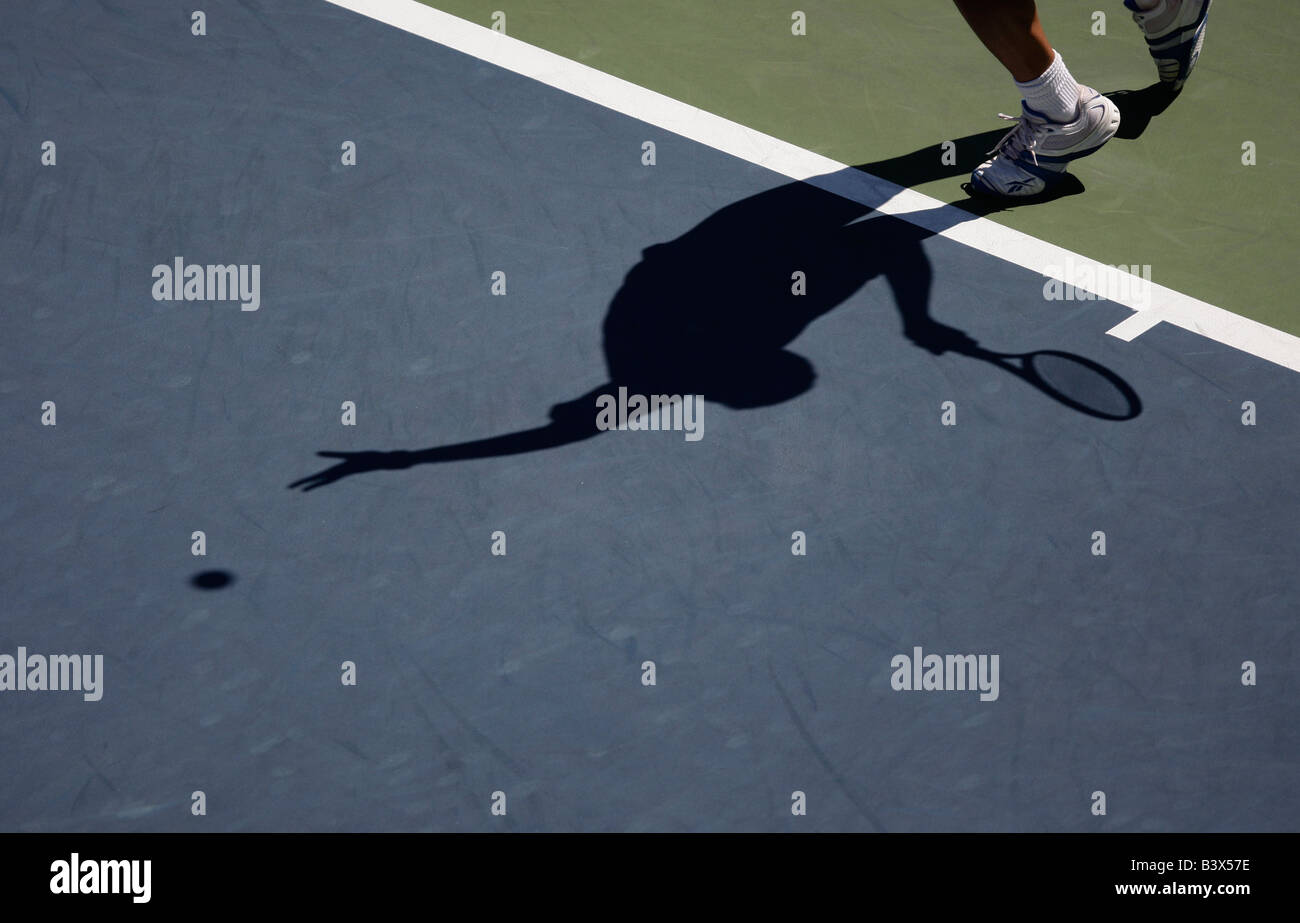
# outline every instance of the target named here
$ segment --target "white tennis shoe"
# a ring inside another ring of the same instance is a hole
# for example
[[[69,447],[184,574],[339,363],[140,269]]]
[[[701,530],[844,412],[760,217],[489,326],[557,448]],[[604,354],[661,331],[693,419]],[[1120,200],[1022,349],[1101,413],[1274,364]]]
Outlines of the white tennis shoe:
[[[1133,6],[1132,0],[1124,0],[1144,34],[1150,53],[1156,63],[1161,82],[1177,93],[1182,88],[1196,64],[1203,45],[1211,0],[1161,0],[1152,10],[1142,11]]]
[[[970,182],[975,191],[990,195],[1013,197],[1034,196],[1045,192],[1064,177],[1069,162],[1093,153],[1116,135],[1120,122],[1120,110],[1111,100],[1088,87],[1080,86],[1080,103],[1074,119],[1068,122],[1056,122],[1022,102],[1022,115],[1018,118],[999,113],[1000,118],[1017,121],[1017,125],[1004,136],[990,153],[991,157],[974,170]]]

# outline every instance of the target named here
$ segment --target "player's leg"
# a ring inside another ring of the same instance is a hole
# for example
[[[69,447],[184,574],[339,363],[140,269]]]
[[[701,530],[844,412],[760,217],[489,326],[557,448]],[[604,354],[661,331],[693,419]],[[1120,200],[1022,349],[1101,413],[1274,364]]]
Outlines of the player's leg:
[[[1203,43],[1211,0],[1125,0],[1125,5],[1134,13],[1133,17],[1143,31],[1151,54],[1156,63],[1161,83],[1176,93],[1180,90],[1197,62]]]
[[[1119,125],[1119,109],[1107,98],[1076,81],[1046,37],[1033,0],[953,0],[974,32],[1011,74],[1023,99],[1021,117],[1002,116],[1018,122],[991,153],[992,157],[973,171],[971,182],[976,191],[989,194],[1020,197],[1037,195],[1047,190],[1064,176],[1068,162],[1095,152],[1115,134]]]
[[[989,50],[1007,69],[1016,82],[1030,82],[1044,74],[1053,62],[1055,54],[1047,39],[1037,13],[1035,0],[955,0],[956,5],[971,28]]]

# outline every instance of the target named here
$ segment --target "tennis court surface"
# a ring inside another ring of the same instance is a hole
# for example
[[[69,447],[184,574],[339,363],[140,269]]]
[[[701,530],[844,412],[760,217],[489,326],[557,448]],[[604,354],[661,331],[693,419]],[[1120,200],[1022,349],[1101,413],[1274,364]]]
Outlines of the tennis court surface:
[[[990,61],[947,96],[951,74],[909,79],[904,56],[925,41],[957,47],[954,69],[983,53],[947,3],[909,18],[901,0],[867,12],[808,3],[808,35],[791,35],[789,10],[767,3],[703,3],[735,28],[719,31],[680,5],[528,3],[491,31],[498,3],[205,3],[204,35],[175,3],[29,4],[7,10],[0,50],[0,601],[0,829],[22,831],[1276,831],[1300,825],[1297,656],[1300,364],[1288,249],[1295,238],[1294,123],[1271,119],[1255,80],[1294,77],[1294,61],[1241,50],[1256,33],[1230,8],[1212,24],[1203,62],[1181,99],[1080,167],[1074,195],[996,211],[967,199],[960,182],[999,135],[985,116],[1013,104]],[[1117,2],[1106,38],[1071,20],[1075,73],[1144,52]],[[683,395],[642,429],[598,429],[598,400]],[[30,665],[87,654],[98,691],[32,689]],[[1151,282],[1092,298],[1118,265],[1149,267]],[[1140,90],[1155,78],[1137,57],[1104,90]],[[832,57],[854,35],[880,54]],[[1078,291],[1043,273],[1048,262],[1077,273]],[[1214,131],[1193,114],[1232,100]]]

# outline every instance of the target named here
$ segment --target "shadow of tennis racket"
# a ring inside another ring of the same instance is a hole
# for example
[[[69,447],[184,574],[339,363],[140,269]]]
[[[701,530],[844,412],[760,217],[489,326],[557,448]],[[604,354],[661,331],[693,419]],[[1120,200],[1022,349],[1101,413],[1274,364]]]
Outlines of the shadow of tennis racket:
[[[1017,376],[1049,397],[1079,412],[1102,419],[1120,421],[1133,419],[1142,412],[1142,403],[1136,391],[1115,372],[1094,361],[1072,353],[1056,350],[1043,350],[1019,354],[997,353],[976,345],[961,345],[950,351],[987,361]]]

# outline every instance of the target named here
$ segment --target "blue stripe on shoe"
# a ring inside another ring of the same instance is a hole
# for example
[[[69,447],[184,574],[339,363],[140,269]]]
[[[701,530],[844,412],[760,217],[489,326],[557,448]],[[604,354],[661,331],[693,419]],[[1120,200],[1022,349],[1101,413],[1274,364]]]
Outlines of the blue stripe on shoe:
[[[1211,4],[1210,2],[1206,2],[1201,9],[1196,21],[1177,30],[1165,34],[1157,38],[1145,37],[1146,42],[1150,45],[1161,44],[1187,32],[1197,32],[1205,26]],[[1125,0],[1125,5],[1128,6],[1129,0]]]

